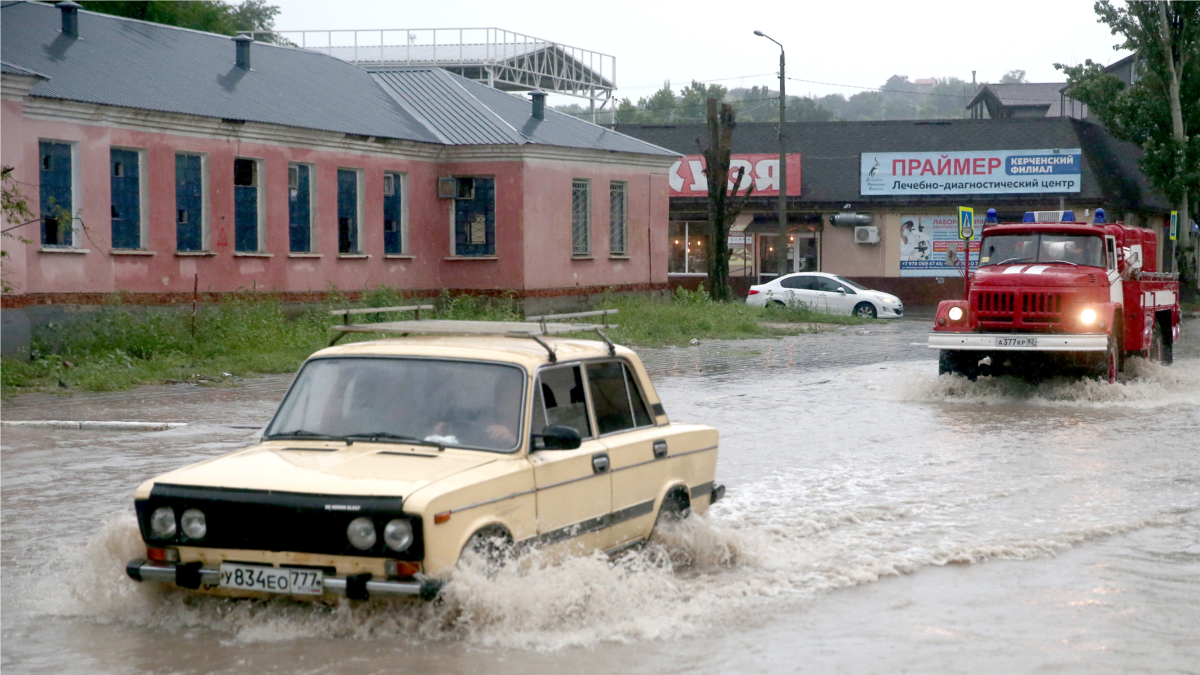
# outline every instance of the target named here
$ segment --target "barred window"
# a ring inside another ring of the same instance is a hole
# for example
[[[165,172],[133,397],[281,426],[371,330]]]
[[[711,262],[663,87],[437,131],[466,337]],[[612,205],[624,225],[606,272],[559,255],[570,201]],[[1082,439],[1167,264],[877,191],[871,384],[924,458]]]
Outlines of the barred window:
[[[623,182],[611,182],[610,187],[610,255],[627,255],[627,185]]]
[[[590,213],[589,180],[574,180],[572,198],[572,255],[588,255],[590,251]]]

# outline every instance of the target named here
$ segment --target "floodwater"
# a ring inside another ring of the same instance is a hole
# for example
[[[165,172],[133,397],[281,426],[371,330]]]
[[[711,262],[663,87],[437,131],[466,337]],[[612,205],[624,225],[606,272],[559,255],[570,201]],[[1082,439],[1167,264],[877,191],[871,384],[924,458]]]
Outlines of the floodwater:
[[[4,419],[131,419],[193,422],[193,426],[153,433],[5,429],[2,441],[2,662],[4,673],[644,673],[943,672],[1200,673],[1200,320],[1187,320],[1172,368],[1133,359],[1118,385],[1056,379],[1034,386],[1005,378],[973,382],[937,375],[934,354],[924,347],[925,320],[766,341],[738,341],[643,352],[672,420],[712,423],[723,434],[717,479],[729,486],[726,499],[645,549],[612,562],[597,556],[550,564],[537,559],[490,579],[467,568],[456,575],[441,603],[378,602],[314,605],[281,600],[253,602],[198,598],[129,581],[122,564],[141,553],[131,506],[134,487],[159,472],[248,444],[288,384],[286,376],[251,380],[238,390],[156,386],[117,394],[27,397],[4,405]]]

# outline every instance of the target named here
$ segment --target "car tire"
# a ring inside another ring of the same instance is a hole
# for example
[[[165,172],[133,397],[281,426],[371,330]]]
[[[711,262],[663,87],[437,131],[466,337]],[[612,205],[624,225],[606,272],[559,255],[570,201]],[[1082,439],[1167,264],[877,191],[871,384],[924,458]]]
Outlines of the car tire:
[[[514,543],[511,534],[501,526],[488,526],[474,533],[468,540],[463,549],[463,554],[470,550],[486,563],[488,570],[493,571],[503,567],[514,557]]]
[[[865,302],[861,302],[855,306],[852,312],[854,316],[873,319],[877,318],[877,312],[875,307],[871,303]]]
[[[689,517],[691,513],[690,500],[686,492],[679,488],[668,493],[664,499],[657,516],[654,527],[655,532],[662,525],[677,523]]]
[[[786,305],[783,301],[777,300],[772,300],[766,304],[769,306],[777,306],[780,308],[786,307]]]

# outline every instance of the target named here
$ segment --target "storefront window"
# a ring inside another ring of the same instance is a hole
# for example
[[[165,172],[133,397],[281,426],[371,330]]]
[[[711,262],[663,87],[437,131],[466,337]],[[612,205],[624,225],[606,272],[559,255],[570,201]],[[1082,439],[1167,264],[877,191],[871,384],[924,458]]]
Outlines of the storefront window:
[[[708,223],[671,222],[669,228],[669,263],[668,272],[672,274],[708,274],[708,250],[711,245],[711,235]]]

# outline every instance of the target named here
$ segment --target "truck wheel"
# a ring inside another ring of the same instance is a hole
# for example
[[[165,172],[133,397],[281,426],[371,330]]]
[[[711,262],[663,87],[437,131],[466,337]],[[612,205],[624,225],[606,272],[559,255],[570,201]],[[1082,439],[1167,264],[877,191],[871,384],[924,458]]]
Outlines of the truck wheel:
[[[1151,343],[1148,352],[1148,356],[1149,360],[1162,363],[1164,358],[1164,344],[1161,326],[1156,322],[1153,327]]]
[[[970,381],[975,381],[978,375],[977,356],[973,361],[971,357],[977,354],[973,352],[963,352],[951,350],[939,350],[939,375],[948,374],[957,374],[967,377]]]
[[[1156,322],[1155,329],[1161,340],[1161,356],[1160,363],[1163,365],[1171,365],[1173,362],[1173,343],[1169,332],[1170,328],[1169,317],[1164,327],[1164,323]]]
[[[1117,374],[1120,367],[1120,354],[1115,336],[1110,334],[1108,338],[1107,348],[1103,355],[1102,359],[1093,365],[1092,370],[1092,376],[1102,382],[1115,383]]]
[[[875,307],[871,304],[867,302],[862,302],[856,305],[852,313],[855,316],[874,319],[877,318],[877,313]]]

